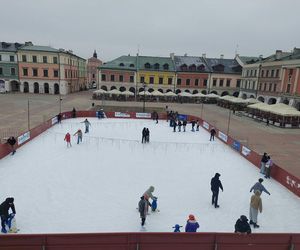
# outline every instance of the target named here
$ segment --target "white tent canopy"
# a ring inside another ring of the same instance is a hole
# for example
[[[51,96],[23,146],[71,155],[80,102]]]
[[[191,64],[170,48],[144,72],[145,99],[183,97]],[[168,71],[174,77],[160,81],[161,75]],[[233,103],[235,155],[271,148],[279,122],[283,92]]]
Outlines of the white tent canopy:
[[[171,91],[167,92],[163,95],[173,97],[177,96],[178,95]]]
[[[151,92],[152,96],[163,96],[165,95],[161,92],[157,90],[153,90],[155,91]]]
[[[141,96],[146,95],[147,96],[151,96],[152,94],[148,91],[143,91],[139,92],[140,97]]]
[[[254,98],[250,98],[246,99],[247,102],[252,104],[256,103],[260,103],[260,101]]]
[[[193,95],[191,93],[187,92],[181,92],[177,95],[184,97],[192,97]]]
[[[100,89],[92,92],[95,94],[103,94],[107,93],[107,91],[102,89]]]
[[[192,95],[194,96],[192,97],[205,97],[207,96],[201,93],[197,93]]]
[[[114,89],[107,92],[109,94],[113,94],[117,95],[121,94],[121,91],[117,90],[118,89]]]
[[[211,94],[207,94],[206,97],[211,98],[220,98],[220,96],[213,93],[209,93]]]
[[[127,90],[120,93],[122,95],[130,96],[134,96],[134,93],[130,91]]]

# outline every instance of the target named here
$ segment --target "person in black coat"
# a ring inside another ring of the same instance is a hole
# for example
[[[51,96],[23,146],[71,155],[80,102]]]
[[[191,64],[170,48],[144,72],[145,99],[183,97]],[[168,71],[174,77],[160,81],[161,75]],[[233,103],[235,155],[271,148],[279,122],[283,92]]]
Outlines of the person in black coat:
[[[60,112],[57,116],[57,119],[58,123],[61,123],[62,116]]]
[[[148,128],[146,128],[146,132],[145,137],[147,139],[144,141],[149,143],[150,139],[150,132]]]
[[[177,123],[175,119],[173,122],[173,132],[176,132]]]
[[[1,225],[2,227],[1,231],[4,233],[7,233],[5,226],[9,217],[9,216],[8,212],[11,207],[11,211],[12,209],[13,214],[16,214],[16,212],[14,204],[14,198],[10,197],[8,198],[6,198],[6,199],[0,206]]]
[[[186,128],[187,122],[185,119],[183,122],[183,132],[186,132]]]
[[[217,208],[219,207],[218,203],[218,199],[219,189],[221,189],[223,193],[223,187],[221,181],[219,180],[220,174],[218,173],[216,173],[214,177],[211,179],[211,183],[212,199],[212,205],[214,205],[216,209]]]
[[[210,131],[210,141],[213,140],[214,142],[214,137],[216,133],[216,129],[215,131],[214,126]]]
[[[190,131],[195,132],[195,127],[196,121],[192,120],[191,122],[192,126],[192,130]]]
[[[13,155],[14,155],[16,151],[15,148],[16,140],[14,136],[12,136],[7,139],[7,143],[11,146],[12,154]]]
[[[239,219],[236,221],[235,228],[235,233],[248,234],[252,233],[251,232],[251,229],[249,224],[248,221],[247,217],[245,215],[241,215]]]
[[[72,114],[72,118],[76,118],[76,110],[73,106]]]
[[[146,214],[147,214],[146,208],[148,205],[147,206],[147,202],[144,197],[145,196],[141,196],[140,199],[141,199],[138,204],[138,208],[140,215],[141,221],[141,225],[144,226],[146,218]]]
[[[142,143],[145,143],[146,142],[146,138],[147,132],[145,126],[142,131]]]

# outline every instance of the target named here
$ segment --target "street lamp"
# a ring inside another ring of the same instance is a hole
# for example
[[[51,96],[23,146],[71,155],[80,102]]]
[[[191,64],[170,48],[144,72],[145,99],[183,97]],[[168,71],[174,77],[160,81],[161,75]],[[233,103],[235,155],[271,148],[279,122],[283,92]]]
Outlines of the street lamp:
[[[60,94],[59,96],[59,111],[60,115],[62,111],[62,99]]]
[[[144,81],[143,85],[144,93],[143,106],[143,113],[145,113],[145,94],[146,88],[146,84]]]
[[[229,114],[228,118],[228,122],[227,126],[228,124],[227,129],[227,135],[229,135],[230,122],[231,118],[231,107],[229,107]]]

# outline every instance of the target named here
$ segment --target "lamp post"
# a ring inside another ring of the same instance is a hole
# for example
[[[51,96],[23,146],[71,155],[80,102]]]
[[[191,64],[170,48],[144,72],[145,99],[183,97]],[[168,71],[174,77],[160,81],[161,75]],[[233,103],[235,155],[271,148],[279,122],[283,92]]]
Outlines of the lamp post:
[[[201,118],[203,121],[203,113],[204,103],[202,99],[201,104],[202,104],[201,107]]]
[[[28,111],[27,109],[28,113],[27,111],[28,126],[28,130],[30,130],[30,113],[29,102],[29,98],[28,101]]]
[[[62,109],[62,102],[61,93],[59,96],[59,112],[61,115]]]
[[[145,113],[145,95],[146,87],[146,83],[143,83],[144,92],[143,105],[143,113]]]
[[[229,135],[230,122],[231,118],[231,107],[229,107],[229,114],[228,118],[227,131],[227,135]]]

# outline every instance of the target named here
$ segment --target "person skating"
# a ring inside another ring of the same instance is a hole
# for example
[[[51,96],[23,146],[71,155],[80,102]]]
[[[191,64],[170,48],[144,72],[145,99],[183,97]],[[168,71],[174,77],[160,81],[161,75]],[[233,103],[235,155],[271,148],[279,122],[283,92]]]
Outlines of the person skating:
[[[261,192],[258,190],[257,190],[254,192],[256,193],[251,196],[250,207],[250,212],[249,210],[250,218],[250,225],[253,225],[255,229],[256,228],[259,228],[259,224],[258,226],[257,221],[258,212],[262,213],[262,201],[261,196],[260,198]]]
[[[194,216],[195,215],[190,214],[185,227],[185,232],[196,232],[199,227],[199,223],[196,220]]]
[[[260,165],[260,172],[261,174],[265,174],[265,165],[268,161],[268,157],[267,153],[264,153],[261,160]]]
[[[12,197],[8,197],[10,198],[6,198],[6,199],[0,206],[1,225],[2,227],[1,232],[3,233],[7,233],[6,226],[7,222],[8,224],[9,213],[9,209],[11,209],[14,216],[16,213],[16,212],[14,204],[14,198]]]
[[[270,192],[265,188],[263,184],[262,185],[263,180],[264,179],[260,178],[258,180],[258,182],[257,182],[251,187],[250,192],[254,191],[254,194],[257,189],[258,191],[259,189],[260,193],[264,192],[270,195]]]
[[[236,221],[235,226],[235,233],[246,234],[250,234],[251,232],[251,228],[248,222],[248,218],[244,215],[241,215],[239,219]]]
[[[91,123],[86,119],[82,122],[80,122],[85,124],[85,133],[89,133],[89,128],[91,125]]]
[[[16,140],[14,136],[12,136],[7,139],[7,143],[10,145],[12,153],[13,156],[16,152],[15,148]]]
[[[155,110],[153,113],[153,120],[156,120],[156,125],[158,123],[158,119],[159,117],[157,112]]]
[[[178,224],[174,224],[176,225],[171,228],[174,228],[174,232],[180,232],[180,228],[183,227]]]
[[[218,202],[219,189],[221,189],[223,193],[223,187],[221,181],[219,180],[220,174],[218,173],[216,173],[214,177],[211,179],[211,183],[212,199],[212,205],[214,205],[216,209],[217,208],[219,207]]]
[[[177,123],[175,119],[173,122],[173,132],[176,132]]]
[[[268,161],[265,165],[265,178],[270,178],[271,169],[273,165],[273,161],[272,161],[270,156],[268,156]]]
[[[73,106],[72,114],[72,118],[76,118],[76,110]]]
[[[147,131],[146,133],[146,127],[144,127],[142,131],[142,143],[146,143],[146,135]]]
[[[67,133],[65,136],[64,141],[66,141],[67,145],[67,147],[71,147],[72,146],[71,143],[71,137],[70,133]]]
[[[192,126],[192,130],[190,131],[195,132],[195,127],[196,121],[192,120],[191,122]]]
[[[186,132],[186,128],[187,122],[185,119],[183,122],[183,132]]]
[[[146,128],[146,142],[149,143],[150,141],[150,132],[148,128]]]
[[[147,203],[147,213],[149,209],[149,206],[151,206],[151,204],[149,200],[151,197],[152,201],[155,199],[157,199],[157,197],[153,196],[152,192],[153,193],[155,189],[153,186],[150,186],[144,193],[143,195]]]
[[[79,130],[72,136],[76,136],[77,134],[77,143],[78,145],[81,141],[82,143],[82,134],[83,136],[81,129],[77,129]]]
[[[141,225],[144,226],[146,219],[147,211],[146,207],[148,206],[144,196],[140,197],[140,202],[139,200],[138,207],[139,211],[141,220]]]
[[[60,112],[57,116],[57,121],[59,125],[61,122],[62,116]]]
[[[182,123],[180,119],[178,122],[178,132],[181,132]]]
[[[216,131],[214,127],[212,127],[212,129],[210,131],[210,141],[212,141],[213,140],[214,142],[214,136],[215,138]]]
[[[196,131],[199,131],[200,123],[198,119],[196,122]]]

